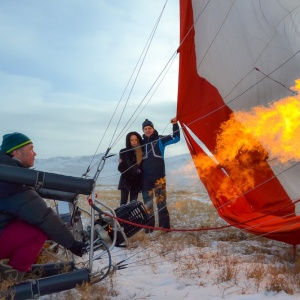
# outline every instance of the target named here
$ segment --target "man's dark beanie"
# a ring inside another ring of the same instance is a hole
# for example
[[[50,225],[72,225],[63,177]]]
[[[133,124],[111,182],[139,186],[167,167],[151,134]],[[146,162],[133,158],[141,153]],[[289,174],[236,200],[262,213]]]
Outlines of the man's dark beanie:
[[[6,153],[10,153],[15,150],[20,148],[28,144],[31,144],[32,142],[27,136],[21,133],[15,132],[14,133],[8,134],[3,135],[3,139],[1,147],[1,151],[5,152]]]
[[[150,120],[146,119],[145,120],[142,124],[142,128],[144,129],[144,127],[148,126],[152,126],[150,127],[154,128],[153,124]]]

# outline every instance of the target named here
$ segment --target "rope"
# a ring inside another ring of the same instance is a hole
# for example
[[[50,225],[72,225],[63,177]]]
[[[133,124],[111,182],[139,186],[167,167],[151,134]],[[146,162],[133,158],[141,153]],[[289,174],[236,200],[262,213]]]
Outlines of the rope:
[[[114,112],[101,139],[88,167],[82,177],[86,178],[93,167],[94,168],[97,164],[101,165],[103,162],[103,166],[98,166],[97,173],[101,173],[99,172],[104,168],[104,162],[107,157],[105,155],[101,158],[93,165],[92,164],[103,140],[112,121],[128,86],[138,65],[145,50],[147,48],[146,54],[149,48],[155,32],[157,28],[163,12],[167,4],[168,0],[166,0],[162,10],[159,17],[153,30],[140,57],[136,66],[133,71],[131,76],[120,99]],[[149,93],[154,87],[160,77],[163,76],[160,82],[143,108],[140,112],[145,108],[158,88],[164,77],[171,66],[173,61],[174,61],[176,52],[174,53],[171,58],[163,69],[163,70],[159,75],[154,83],[149,90],[146,95],[141,102],[126,124],[116,140],[115,144],[118,142],[122,133],[125,129],[125,127],[133,117],[133,116],[144,101]],[[129,99],[129,95],[121,116],[119,119],[118,126],[124,111]],[[106,154],[110,151],[112,147],[108,147]],[[116,154],[108,156],[110,157],[116,155]],[[134,86],[133,84],[130,95]],[[97,178],[96,174],[93,178]],[[138,118],[136,117],[133,122]],[[116,133],[117,127],[114,133]],[[146,53],[143,60],[144,61]],[[167,65],[169,67],[167,70]],[[164,71],[166,73],[163,75]],[[136,78],[134,82],[136,82]],[[112,144],[112,140],[111,142],[110,144]],[[148,48],[147,46],[148,43]],[[142,66],[143,62],[141,65]],[[137,78],[138,74],[136,77]]]
[[[146,248],[144,248],[140,251],[129,257],[119,262],[118,265],[120,265],[119,270],[122,269],[133,267],[139,267],[141,266],[141,262],[152,259],[156,257],[160,257],[162,255],[158,255],[150,257],[144,258],[146,259],[139,260],[129,263],[124,264],[124,262],[125,262],[136,255],[137,255],[142,252],[145,251],[153,245],[151,245]],[[258,237],[263,237],[270,233],[276,232],[277,230],[274,230],[274,231],[264,234],[256,235],[252,237],[248,237],[245,241],[247,241],[255,239]],[[154,262],[142,264],[143,266],[147,265],[151,265],[168,261],[169,260],[165,259],[162,261]],[[286,225],[288,226],[283,226],[282,228],[278,229],[279,230],[283,228],[287,228],[288,228],[293,225]],[[204,230],[214,230],[214,228],[212,227],[211,228],[207,228]],[[133,264],[138,264],[137,263],[140,265],[136,266],[129,266]],[[186,231],[184,230],[169,230],[172,231]],[[247,233],[246,229],[240,229],[243,231]],[[212,251],[210,250],[206,250],[208,251],[204,251],[204,253],[207,252]],[[201,231],[198,229],[196,230],[191,230],[194,231]],[[176,256],[176,257],[180,259],[180,256]],[[166,253],[169,255],[171,252]],[[226,227],[232,227],[230,225]],[[222,227],[218,227],[216,228],[220,228]],[[163,228],[159,228],[160,230]]]
[[[300,164],[300,162],[298,162],[280,172],[268,179],[267,179],[261,183],[248,190],[243,193],[242,193],[237,197],[227,202],[221,206],[215,209],[217,209],[218,210],[225,206],[230,204],[231,203],[235,201],[240,197],[245,195],[259,187],[272,180],[282,174],[283,174],[290,169]],[[286,208],[292,204],[290,204],[286,206],[282,208],[280,209],[282,209]],[[278,211],[277,209],[275,212]]]
[[[166,1],[155,25],[153,31],[152,31],[144,49],[142,54],[140,58],[142,57],[144,52],[145,52],[144,56],[141,63],[140,67],[138,71],[131,89],[125,104],[121,115],[118,122],[117,126],[117,128],[120,123],[122,117],[127,106],[129,98],[130,97],[134,87],[137,79],[142,67],[147,55],[149,49],[154,37],[154,35],[157,29],[163,13],[166,6],[168,0],[166,0]],[[130,121],[137,110],[137,108],[135,111],[124,126],[123,128],[116,139],[116,140],[120,139],[120,137],[125,130],[125,128]],[[114,136],[114,135],[113,136],[110,144],[111,146]],[[138,107],[141,105],[140,103]]]
[[[100,142],[99,143],[94,155],[86,171],[82,176],[87,176],[91,169],[91,166],[96,155],[112,121],[123,98],[131,80],[132,80],[133,76],[136,71],[139,64],[140,65],[126,101],[120,117],[118,118],[118,122],[109,144],[109,151],[115,145],[120,138],[121,134],[124,132],[125,128],[133,117],[136,112],[143,102],[156,82],[158,81],[159,77],[156,80],[149,90],[146,95],[132,115],[127,122],[124,127],[121,131],[116,139],[115,143],[112,142],[116,133],[122,117],[126,108],[131,94],[136,82],[138,76],[142,67],[152,41],[155,33],[157,29],[168,0],[166,0],[164,5],[154,27],[153,31],[152,31],[144,49],[143,50],[141,55],[131,75],[119,101],[107,126]],[[98,163],[101,164],[101,160],[105,160],[103,156]],[[167,65],[169,64],[170,60],[169,61],[163,70],[165,70]],[[159,76],[163,73],[162,71]],[[151,100],[149,99],[147,103]]]
[[[136,226],[155,230],[172,231],[196,231],[217,230],[232,227],[243,224],[254,220],[256,219],[252,219],[244,222],[237,223],[230,225],[217,227],[207,228],[185,229],[169,229],[157,227],[153,227],[144,225],[136,224],[119,218],[115,218],[119,221],[130,224]],[[297,53],[296,53],[282,64],[282,65],[268,74],[265,74],[257,68],[255,67],[252,69],[261,72],[264,76],[264,78],[259,81],[249,88],[250,89],[256,85],[261,81],[266,78],[272,79],[273,80],[278,84],[282,85],[283,87],[287,88],[286,86],[279,82],[271,78],[270,75],[285,64],[296,55],[300,52],[299,50]],[[205,115],[201,117],[194,120],[188,124],[186,125],[189,125],[217,111],[227,105],[224,104],[224,105]],[[239,95],[235,98],[229,101],[229,103],[233,101],[239,97],[244,93],[247,91],[244,91]],[[255,218],[257,219],[262,218],[265,216],[273,215],[271,214],[273,213],[269,213],[261,217]],[[280,174],[277,174],[277,175],[266,181],[273,179],[273,178],[278,176]],[[299,201],[299,200],[289,204],[292,205]],[[226,205],[235,200],[231,200],[231,201],[223,205]],[[249,191],[246,192],[240,195],[241,196],[249,192]],[[221,209],[223,207],[218,207],[217,210]],[[284,170],[282,173],[286,172],[288,170]],[[192,28],[188,31],[190,32]],[[127,125],[130,120],[129,120],[126,125]],[[290,89],[287,90],[291,91]],[[119,137],[121,134],[120,132]],[[127,101],[126,104],[127,106]],[[270,233],[265,233],[268,234]]]
[[[219,230],[231,227],[236,227],[239,225],[247,224],[249,222],[261,219],[267,216],[271,216],[278,212],[279,211],[284,209],[299,202],[300,200],[295,200],[297,201],[292,202],[286,206],[263,215],[256,218],[253,218],[243,222],[239,222],[229,225],[217,227],[205,228],[178,229],[172,229],[157,227],[150,226],[137,224],[123,219],[117,218],[116,219],[121,222],[126,223],[139,227],[144,228],[169,232],[189,232],[202,231],[215,230]],[[236,198],[229,201],[221,206],[215,208],[218,210],[222,209],[225,205],[229,205],[229,204],[237,199],[242,196],[245,195],[254,189],[277,177],[285,172],[299,163],[297,163],[292,166],[288,168],[277,174],[271,178],[266,180],[260,184],[245,192],[241,194]],[[245,230],[245,231],[255,227],[259,227],[266,222],[261,222],[263,223],[259,223],[254,226],[250,226],[240,230]],[[270,222],[275,221],[275,220],[280,217],[275,216],[277,217],[269,221]],[[272,232],[268,232],[263,235],[267,235],[271,233]],[[281,216],[284,217],[288,217],[292,215],[284,215],[286,216]],[[165,207],[161,208],[162,209]]]
[[[229,92],[225,97],[224,95],[224,99],[227,99],[232,92],[240,82],[244,80],[253,70],[255,70],[259,72],[264,76],[262,79],[255,83],[244,91],[239,94],[235,97],[227,102],[226,104],[222,105],[219,107],[200,117],[195,119],[186,125],[187,126],[188,126],[217,112],[217,111],[222,109],[237,99],[249,90],[251,89],[262,81],[266,78],[268,78],[272,80],[276,83],[282,86],[286,89],[290,91],[293,95],[296,93],[287,87],[282,83],[270,77],[271,73],[272,74],[282,67],[298,54],[300,53],[300,49],[298,51],[285,60],[283,63],[267,74],[262,71],[256,67],[254,65],[252,70],[249,71]],[[194,23],[191,26],[182,40],[179,47],[181,46],[192,31],[194,28],[200,17],[207,7],[210,1],[208,1],[204,7],[199,13],[195,19]],[[221,25],[219,30],[216,34],[212,39],[211,44],[209,45],[207,50],[203,58],[200,62],[197,68],[199,68],[203,60],[207,54],[222,27],[222,25]],[[223,23],[222,22],[223,25],[233,6],[234,2],[233,2]],[[290,14],[290,13],[285,16],[286,19]]]
[[[169,229],[157,227],[154,227],[143,225],[138,224],[125,220],[115,217],[118,221],[140,227],[145,228],[156,230],[161,230],[170,232],[170,231],[174,232],[175,231],[179,232],[194,231],[200,231],[217,230],[232,227],[236,227],[236,225],[240,225],[258,219],[268,216],[273,215],[271,214],[280,210],[276,210],[263,216],[251,219],[244,222],[236,223],[231,225],[216,227],[207,228],[185,229]],[[257,82],[249,88],[233,99],[228,102],[229,103],[233,102],[243,94],[253,87],[266,78],[268,78],[287,89],[288,90],[293,93],[290,89],[280,82],[270,77],[270,75],[285,64],[300,52],[298,51],[280,66],[268,74],[263,73],[262,71],[255,67],[247,74],[244,78],[250,74],[254,70],[259,72],[265,77],[258,82]],[[205,115],[201,117],[194,120],[186,125],[189,125],[201,119],[206,117],[211,114],[226,106],[225,103],[224,105]],[[287,169],[272,177],[259,185],[261,185],[287,171]],[[297,200],[283,208],[285,208],[291,205],[297,204],[300,200]],[[216,209],[219,210],[224,206],[235,200],[234,199]],[[240,195],[241,196],[245,194],[258,187],[258,185],[252,189],[245,192]],[[259,236],[264,236],[276,231],[274,230]],[[276,230],[279,230],[283,228],[287,228],[293,225],[288,225]],[[287,217],[291,215],[284,215],[286,216],[278,217],[276,216],[275,220],[278,218]],[[252,226],[242,230],[250,229],[256,227]],[[186,36],[190,33],[194,25],[190,29]],[[259,226],[267,222],[262,222],[262,223],[255,225]],[[200,15],[199,14],[196,20],[197,21]],[[185,37],[181,44],[182,44],[186,37]],[[292,166],[293,168],[296,164]],[[209,51],[209,47],[207,51]],[[231,91],[228,95],[230,95]],[[111,217],[113,216],[108,215]],[[226,99],[227,95],[225,98]]]
[[[121,218],[115,217],[109,214],[105,213],[103,214],[122,223],[124,223],[146,229],[151,229],[155,231],[177,232],[191,232],[210,231],[221,230],[226,228],[235,227],[235,229],[239,225],[247,224],[247,223],[264,218],[267,216],[274,216],[274,214],[270,213],[265,214],[261,216],[255,218],[249,219],[243,222],[235,222],[237,223],[221,226],[216,227],[198,228],[181,229],[177,228],[168,228],[156,227],[145,225],[135,223]],[[252,228],[258,227],[264,224],[275,221],[279,219],[285,218],[290,216],[294,216],[294,214],[286,214],[288,215],[280,216],[275,216],[275,218],[261,223],[259,223],[254,226],[250,226],[242,229],[240,228],[238,229],[244,230],[248,230]],[[300,202],[300,198],[299,200],[293,202],[291,205]],[[282,208],[272,212],[278,212],[282,210]],[[268,232],[262,235],[267,235],[273,232]],[[294,225],[292,223],[292,225],[288,225],[287,227],[292,226]],[[286,227],[281,227],[283,228],[277,229],[279,230]]]

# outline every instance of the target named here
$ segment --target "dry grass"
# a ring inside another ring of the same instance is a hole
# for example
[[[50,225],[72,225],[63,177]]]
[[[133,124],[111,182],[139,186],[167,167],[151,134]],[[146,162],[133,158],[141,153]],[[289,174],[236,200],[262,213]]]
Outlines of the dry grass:
[[[136,265],[141,267],[146,263],[151,264],[153,273],[158,272],[157,262],[164,260],[176,262],[173,273],[181,284],[196,284],[200,287],[203,286],[216,285],[224,296],[228,290],[234,291],[238,294],[247,294],[270,291],[277,292],[284,291],[289,294],[300,294],[300,264],[299,251],[295,254],[289,245],[251,235],[234,228],[210,231],[205,230],[185,232],[177,231],[166,234],[157,232],[152,235],[146,235],[142,230],[130,238],[128,251],[134,253],[143,250],[143,257],[136,255]],[[168,190],[168,208],[170,213],[172,228],[179,229],[202,229],[227,225],[219,216],[210,202],[200,202],[194,192],[186,190]],[[118,295],[118,276],[113,273],[101,282],[93,285],[85,284],[72,291],[51,295],[51,299],[102,299],[107,300]],[[119,204],[119,191],[113,188],[111,189],[99,187],[98,193],[100,201],[113,208],[117,208]],[[85,196],[79,199],[79,206],[89,211],[89,206]],[[130,299],[148,299],[152,295],[146,295],[141,292],[131,296]]]
[[[295,257],[292,247],[288,245],[249,234],[234,228],[222,229],[224,230],[208,231],[173,232],[166,235],[155,234],[155,242],[141,231],[131,237],[129,249],[144,248],[152,247],[147,258],[150,262],[153,253],[177,263],[174,273],[182,283],[196,282],[199,286],[216,285],[225,293],[227,289],[236,289],[237,293],[244,294],[254,292],[263,292],[270,291],[277,292],[284,291],[288,294],[300,294],[300,265],[299,250]],[[193,191],[185,190],[170,190],[168,194],[168,206],[173,229],[202,229],[226,225],[209,201],[205,202],[199,202]],[[100,200],[112,207],[119,207],[119,190],[99,190]],[[118,285],[113,285],[113,277],[111,277],[111,287]],[[153,263],[153,272],[157,271]],[[106,295],[111,294],[108,289]],[[240,278],[245,278],[241,282]],[[160,239],[164,242],[159,243]]]

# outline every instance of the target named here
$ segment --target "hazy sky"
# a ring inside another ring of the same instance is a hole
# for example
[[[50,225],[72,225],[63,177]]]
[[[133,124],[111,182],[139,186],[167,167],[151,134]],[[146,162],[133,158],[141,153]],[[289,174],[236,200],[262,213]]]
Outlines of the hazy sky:
[[[20,1],[14,0],[6,1],[0,0],[0,56],[1,140],[3,134],[18,131],[27,135],[33,140],[38,159],[59,156],[72,156],[91,155],[104,152],[109,146],[113,146],[110,153],[115,153],[125,146],[125,134],[132,130],[142,133],[141,123],[147,118],[151,120],[160,134],[169,134],[173,128],[169,122],[176,114],[178,67],[178,55],[164,77],[159,77],[176,52],[179,42],[179,0],[168,0],[149,50],[138,76],[133,72],[142,54],[161,12],[165,4],[165,0],[56,0],[46,1],[34,0]],[[183,137],[181,142],[166,149],[166,157],[188,152]],[[123,99],[116,110],[120,98]]]

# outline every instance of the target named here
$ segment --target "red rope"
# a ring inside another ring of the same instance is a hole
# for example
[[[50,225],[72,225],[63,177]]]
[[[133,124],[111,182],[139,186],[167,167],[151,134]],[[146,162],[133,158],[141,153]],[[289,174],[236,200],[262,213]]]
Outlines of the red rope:
[[[149,229],[170,232],[198,232],[202,231],[219,230],[227,228],[234,227],[236,228],[238,225],[245,224],[251,221],[257,220],[269,215],[274,215],[271,213],[265,214],[265,215],[254,218],[251,219],[243,222],[240,222],[233,224],[226,225],[218,227],[200,228],[184,229],[168,228],[156,227],[145,225],[139,224],[126,220],[116,217],[104,212],[104,216],[105,215],[120,222],[135,226],[137,227]],[[297,200],[285,206],[286,207],[287,207],[298,202],[300,202],[300,199]],[[92,199],[88,197],[88,201],[91,206],[93,204]],[[97,197],[99,195],[96,195],[96,199]],[[279,208],[278,210],[275,211],[279,211]]]
[[[174,229],[168,228],[156,227],[139,224],[113,216],[109,214],[105,213],[103,214],[105,215],[120,222],[132,225],[138,227],[150,229],[154,230],[158,230],[170,232],[190,232],[214,230],[225,229],[223,228],[233,227],[233,225],[227,225],[218,227],[204,228],[185,229]]]

